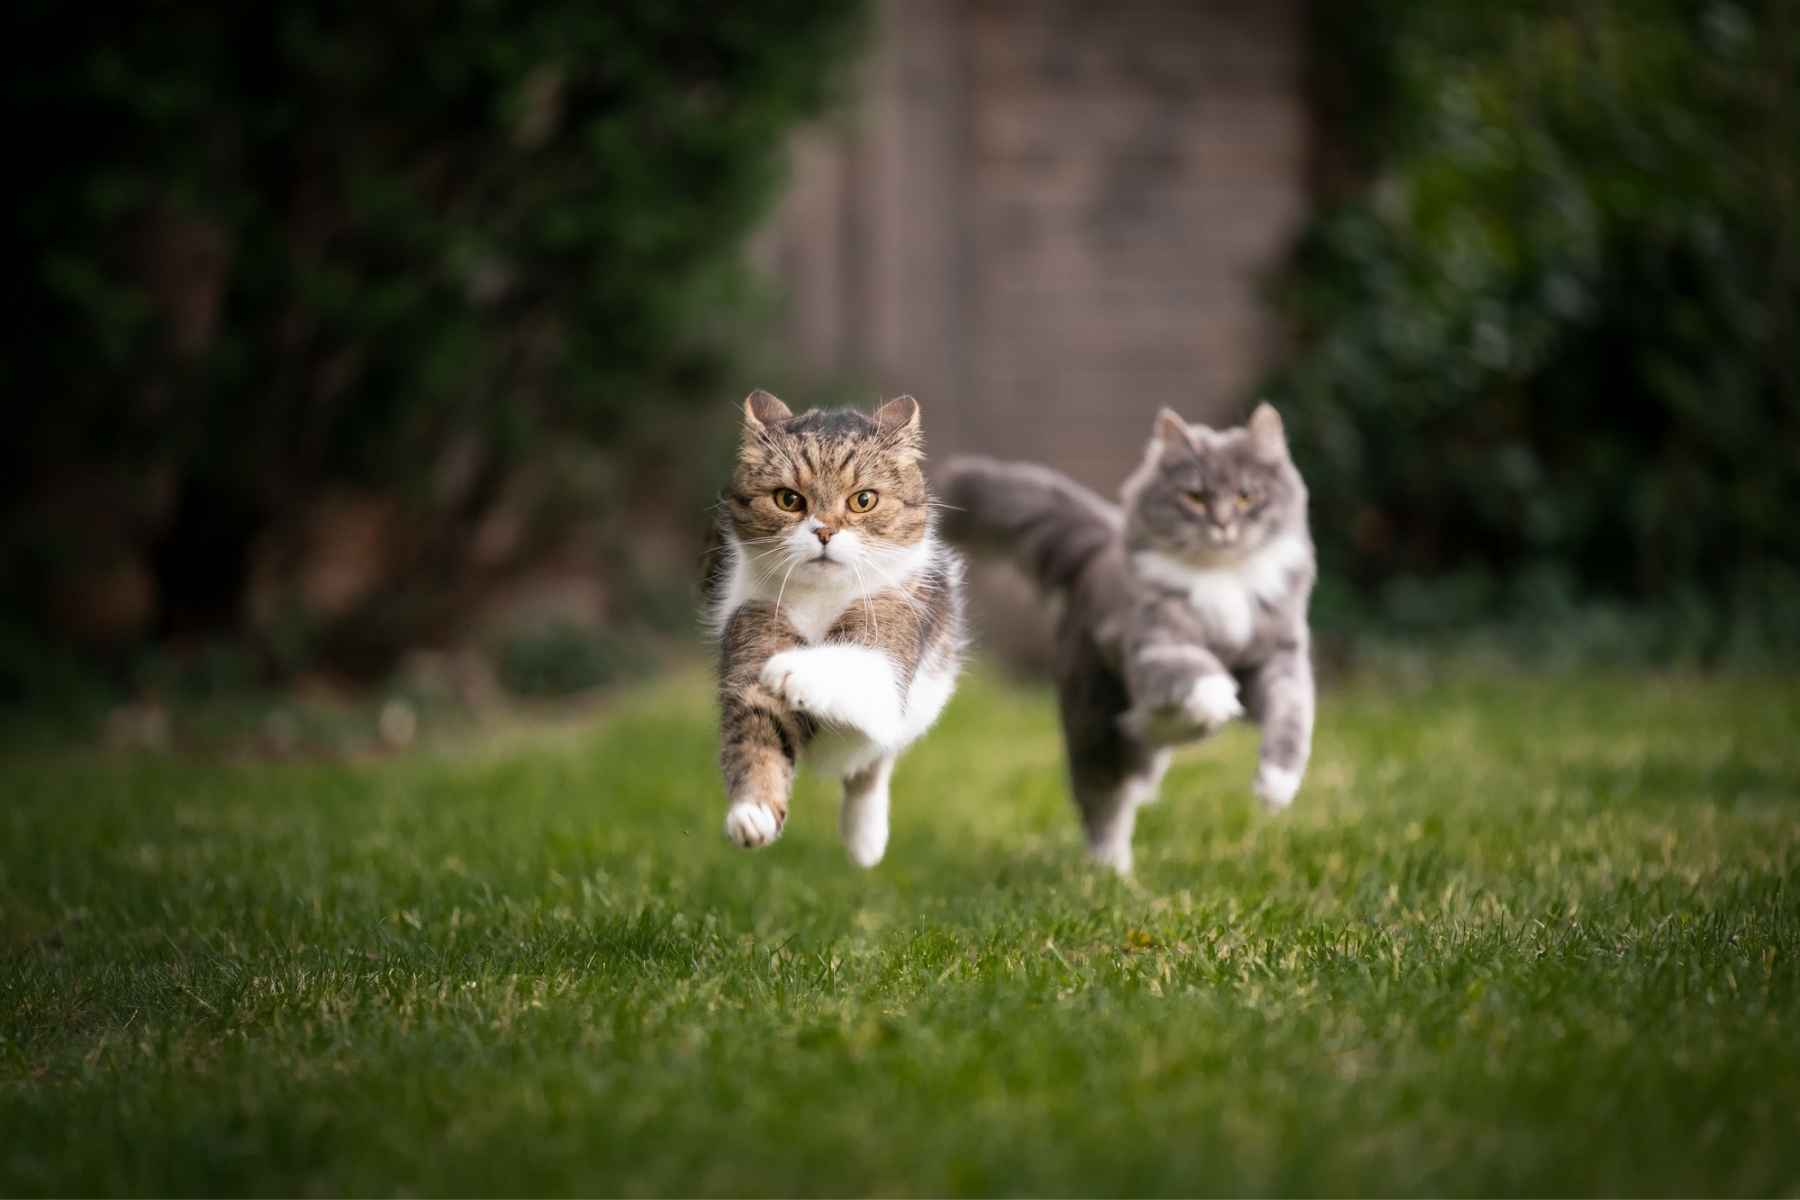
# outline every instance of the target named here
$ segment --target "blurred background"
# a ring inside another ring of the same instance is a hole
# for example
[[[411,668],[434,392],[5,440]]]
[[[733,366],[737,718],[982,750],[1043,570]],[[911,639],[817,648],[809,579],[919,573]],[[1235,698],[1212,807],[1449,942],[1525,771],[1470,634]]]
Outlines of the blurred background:
[[[154,745],[168,740],[168,706],[260,691],[334,704],[375,695],[383,740],[406,743],[421,709],[579,694],[701,652],[692,589],[710,502],[725,474],[742,394],[763,385],[799,407],[917,394],[936,456],[967,450],[1048,461],[1110,494],[1137,454],[1158,406],[1225,423],[1265,396],[1281,407],[1310,488],[1324,574],[1314,611],[1325,655],[1349,665],[1388,646],[1482,646],[1519,660],[1785,669],[1800,659],[1800,0],[783,0],[738,7],[660,1],[88,6],[17,0],[4,84],[15,133],[0,390],[9,398],[0,499],[0,706]],[[313,735],[279,706],[257,732],[278,749]],[[1031,633],[988,629],[991,647],[1028,663]]]

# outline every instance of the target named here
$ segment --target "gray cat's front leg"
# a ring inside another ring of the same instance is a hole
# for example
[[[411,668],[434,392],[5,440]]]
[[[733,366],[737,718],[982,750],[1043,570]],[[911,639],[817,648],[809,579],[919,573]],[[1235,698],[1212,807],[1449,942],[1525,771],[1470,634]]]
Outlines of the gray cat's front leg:
[[[1119,718],[1121,727],[1130,735],[1151,745],[1164,746],[1204,738],[1243,713],[1237,682],[1215,655],[1201,646],[1182,641],[1154,640],[1131,647],[1124,664],[1133,706]]]
[[[1278,652],[1248,677],[1246,690],[1250,713],[1263,729],[1258,770],[1254,785],[1255,793],[1267,808],[1279,810],[1289,806],[1299,789],[1309,760],[1315,712],[1315,689],[1308,648],[1302,646]]]

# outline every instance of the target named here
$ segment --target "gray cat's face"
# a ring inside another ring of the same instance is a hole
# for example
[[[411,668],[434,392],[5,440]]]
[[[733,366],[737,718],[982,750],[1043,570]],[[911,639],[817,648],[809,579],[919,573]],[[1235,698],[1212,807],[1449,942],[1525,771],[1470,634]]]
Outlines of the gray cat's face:
[[[1246,426],[1219,430],[1188,424],[1167,409],[1159,415],[1145,462],[1124,486],[1128,542],[1134,550],[1155,550],[1197,565],[1224,563],[1244,558],[1287,530],[1298,528],[1307,501],[1304,486],[1289,457],[1280,419],[1271,406],[1261,405]]]

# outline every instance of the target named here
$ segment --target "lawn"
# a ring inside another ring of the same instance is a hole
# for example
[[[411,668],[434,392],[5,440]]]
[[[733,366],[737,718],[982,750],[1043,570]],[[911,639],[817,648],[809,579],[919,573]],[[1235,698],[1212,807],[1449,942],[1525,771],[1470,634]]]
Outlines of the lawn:
[[[1796,1193],[1800,1172],[1800,689],[1787,680],[1491,675],[1364,678],[1326,696],[1313,772],[1293,812],[1264,818],[1247,795],[1255,739],[1240,729],[1188,754],[1140,824],[1137,880],[1125,884],[1084,867],[1062,784],[1052,711],[1043,692],[977,677],[897,774],[894,837],[886,863],[865,874],[835,844],[833,795],[809,782],[779,845],[749,854],[724,844],[707,686],[695,675],[620,696],[592,724],[373,761],[286,763],[36,753],[6,762],[0,922],[0,1193]]]

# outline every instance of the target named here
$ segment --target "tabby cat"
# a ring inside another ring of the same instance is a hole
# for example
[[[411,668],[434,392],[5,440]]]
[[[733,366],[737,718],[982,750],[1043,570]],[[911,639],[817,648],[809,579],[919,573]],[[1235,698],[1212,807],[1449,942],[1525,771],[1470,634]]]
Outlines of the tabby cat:
[[[934,533],[934,506],[924,478],[919,406],[910,396],[888,401],[871,416],[848,410],[814,410],[797,417],[775,396],[756,390],[745,401],[741,445],[735,471],[722,499],[709,588],[709,613],[720,642],[721,759],[729,801],[724,833],[740,847],[762,847],[778,837],[788,817],[790,791],[797,762],[844,780],[839,829],[852,861],[867,868],[881,861],[889,834],[889,780],[897,756],[932,725],[953,692],[963,649],[962,562]]]

